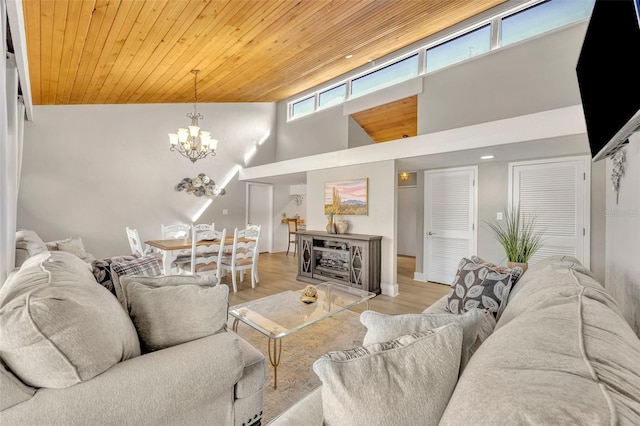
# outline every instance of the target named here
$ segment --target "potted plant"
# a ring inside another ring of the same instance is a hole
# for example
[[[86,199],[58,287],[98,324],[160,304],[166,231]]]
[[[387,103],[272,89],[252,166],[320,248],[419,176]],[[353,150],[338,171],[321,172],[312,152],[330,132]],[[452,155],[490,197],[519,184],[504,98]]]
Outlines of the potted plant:
[[[504,222],[492,221],[484,221],[496,239],[504,248],[507,258],[509,269],[520,265],[525,271],[528,266],[528,262],[535,252],[542,246],[543,242],[542,233],[536,227],[536,217],[522,213],[519,206],[515,207],[510,206],[505,213]]]

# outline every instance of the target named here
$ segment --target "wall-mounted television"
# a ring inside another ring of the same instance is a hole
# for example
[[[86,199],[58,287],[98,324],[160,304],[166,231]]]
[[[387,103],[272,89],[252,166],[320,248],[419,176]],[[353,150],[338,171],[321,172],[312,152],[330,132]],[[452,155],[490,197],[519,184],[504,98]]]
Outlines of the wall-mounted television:
[[[592,160],[597,161],[612,155],[625,145],[633,132],[640,130],[640,69],[638,62],[640,55],[640,0],[595,0],[576,67],[576,71],[585,119]]]

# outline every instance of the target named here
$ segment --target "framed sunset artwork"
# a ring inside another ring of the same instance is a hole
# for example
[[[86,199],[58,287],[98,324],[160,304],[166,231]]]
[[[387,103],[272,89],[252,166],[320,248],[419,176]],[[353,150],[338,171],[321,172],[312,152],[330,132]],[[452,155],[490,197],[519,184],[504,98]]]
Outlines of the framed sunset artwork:
[[[324,193],[324,213],[328,214],[332,213],[336,215],[368,215],[368,178],[355,179],[329,182],[325,182]]]

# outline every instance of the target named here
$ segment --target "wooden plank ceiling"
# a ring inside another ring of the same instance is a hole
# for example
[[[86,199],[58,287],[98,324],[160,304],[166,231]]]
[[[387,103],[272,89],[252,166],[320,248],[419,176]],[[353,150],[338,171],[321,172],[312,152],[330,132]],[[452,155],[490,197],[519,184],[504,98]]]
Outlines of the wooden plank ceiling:
[[[198,76],[198,102],[270,102],[282,100],[333,78],[493,7],[506,0],[159,0],[23,0],[32,95],[34,105],[152,103],[179,103],[193,101],[193,69],[202,70]]]
[[[390,141],[417,135],[417,96],[413,96],[353,114],[351,115],[354,119],[376,143]]]

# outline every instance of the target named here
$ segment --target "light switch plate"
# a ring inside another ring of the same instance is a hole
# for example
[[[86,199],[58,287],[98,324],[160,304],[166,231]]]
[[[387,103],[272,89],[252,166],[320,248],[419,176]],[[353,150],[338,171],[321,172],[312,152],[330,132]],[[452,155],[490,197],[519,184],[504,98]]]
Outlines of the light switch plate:
[[[503,214],[502,212],[498,212],[497,215],[497,220],[503,220]]]
[[[223,209],[222,212],[223,215],[228,215],[228,209]]]

